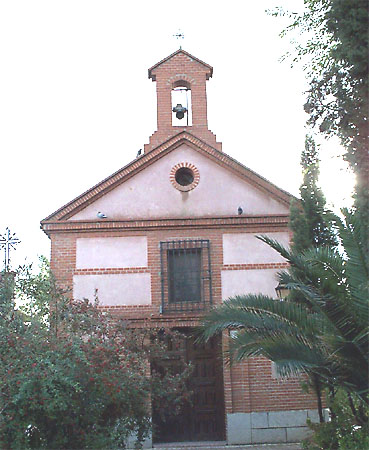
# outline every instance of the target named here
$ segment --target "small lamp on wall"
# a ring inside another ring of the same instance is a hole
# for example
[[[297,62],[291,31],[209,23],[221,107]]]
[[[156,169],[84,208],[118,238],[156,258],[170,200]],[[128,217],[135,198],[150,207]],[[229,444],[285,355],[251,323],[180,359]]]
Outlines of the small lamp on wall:
[[[233,339],[237,338],[238,334],[238,330],[229,330],[229,336],[232,340]]]
[[[275,289],[277,296],[278,299],[281,300],[285,299],[287,297],[289,290],[286,286],[287,285],[281,284],[283,283],[278,283],[278,284]]]

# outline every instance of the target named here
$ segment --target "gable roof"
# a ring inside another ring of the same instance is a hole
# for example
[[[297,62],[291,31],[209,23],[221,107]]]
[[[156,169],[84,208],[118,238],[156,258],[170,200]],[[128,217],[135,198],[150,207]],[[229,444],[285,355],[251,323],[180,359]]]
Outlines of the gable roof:
[[[291,199],[293,196],[264,178],[226,154],[218,150],[186,131],[182,131],[161,144],[149,152],[144,154],[97,184],[41,221],[41,225],[48,223],[68,220],[72,216],[86,207],[127,180],[184,143],[206,156],[218,164],[230,170],[238,176],[257,188],[288,207]]]
[[[207,68],[209,71],[206,78],[208,79],[212,77],[213,71],[213,67],[180,48],[180,49],[176,51],[167,57],[157,63],[150,68],[148,70],[148,77],[154,81],[156,80],[156,75],[152,74],[152,71],[159,67],[162,64],[166,62],[175,56],[181,53],[185,55]]]

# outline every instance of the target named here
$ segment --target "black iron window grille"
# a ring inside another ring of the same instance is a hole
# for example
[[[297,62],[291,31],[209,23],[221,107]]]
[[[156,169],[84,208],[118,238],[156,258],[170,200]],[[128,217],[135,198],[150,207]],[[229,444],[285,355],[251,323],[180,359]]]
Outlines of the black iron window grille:
[[[209,240],[198,240],[180,240],[176,241],[160,242],[161,266],[162,312],[188,311],[205,310],[211,305],[212,301],[211,278],[210,245]]]

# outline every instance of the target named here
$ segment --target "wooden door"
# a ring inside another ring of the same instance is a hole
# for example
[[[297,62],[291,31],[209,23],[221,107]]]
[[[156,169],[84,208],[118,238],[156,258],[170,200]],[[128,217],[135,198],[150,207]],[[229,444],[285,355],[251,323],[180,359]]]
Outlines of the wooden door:
[[[190,402],[183,407],[180,414],[174,417],[170,417],[163,421],[155,412],[155,404],[153,410],[154,442],[208,441],[225,439],[225,418],[223,377],[221,343],[221,337],[212,338],[207,344],[196,344],[194,338],[188,337],[179,351],[186,360],[191,362],[193,366],[193,372],[188,383],[188,390],[192,393]],[[165,364],[178,364],[178,355],[172,354],[171,362],[167,358]]]
[[[188,359],[194,366],[194,370],[190,380],[190,386],[193,393],[193,403],[190,407],[190,413],[191,423],[190,427],[191,435],[191,440],[197,441],[208,440],[224,440],[224,425],[225,421],[224,412],[224,394],[221,351],[221,342],[219,338],[214,338],[205,344],[196,344],[193,339],[188,340],[187,345],[188,355]]]

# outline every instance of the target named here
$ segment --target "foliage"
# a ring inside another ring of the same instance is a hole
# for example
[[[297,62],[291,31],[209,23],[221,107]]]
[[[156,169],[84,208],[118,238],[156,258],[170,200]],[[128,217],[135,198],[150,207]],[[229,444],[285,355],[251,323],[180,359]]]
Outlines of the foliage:
[[[260,354],[274,361],[280,374],[284,376],[294,375],[303,372],[324,377],[328,385],[335,391],[339,387],[346,392],[358,397],[362,403],[368,404],[368,349],[369,339],[368,281],[369,269],[368,256],[363,250],[364,231],[356,214],[345,211],[345,221],[338,222],[339,234],[345,253],[343,255],[327,247],[312,248],[301,254],[286,249],[275,241],[265,236],[259,238],[277,251],[290,263],[290,269],[279,273],[279,281],[297,295],[300,301],[293,301],[289,298],[279,302],[265,295],[247,295],[230,298],[221,306],[213,310],[204,320],[203,336],[207,340],[213,335],[224,330],[237,329],[236,335],[231,341],[230,350],[237,360]],[[358,415],[358,422],[366,421],[367,417],[362,418]]]
[[[369,447],[369,432],[368,423],[359,426],[355,424],[355,419],[344,395],[341,391],[335,398],[331,406],[336,413],[334,418],[329,422],[321,424],[315,424],[308,422],[309,427],[314,431],[313,436],[302,443],[305,450],[334,450],[338,449],[349,450],[361,450]],[[367,408],[366,415],[368,416],[369,411]]]
[[[301,164],[303,172],[303,182],[300,188],[301,202],[292,201],[290,211],[290,227],[294,233],[292,248],[297,252],[301,252],[312,246],[316,247],[329,245],[333,247],[337,245],[337,241],[333,231],[332,214],[326,210],[324,194],[317,184],[319,176],[319,160],[318,153],[315,142],[311,136],[306,135],[305,142],[305,147],[301,155]]]
[[[291,248],[295,252],[300,253],[312,247],[316,248],[324,246],[329,246],[334,249],[337,245],[337,239],[333,228],[334,221],[333,214],[326,209],[326,204],[324,194],[318,186],[319,170],[319,161],[318,150],[314,140],[311,135],[306,135],[305,140],[305,147],[301,155],[301,163],[303,174],[303,180],[300,190],[301,201],[297,202],[292,200],[290,208],[290,227],[293,232],[293,236]],[[322,395],[323,388],[326,382],[316,371],[309,373],[309,378],[306,385],[313,389],[317,397],[319,418],[320,422],[324,422]],[[301,293],[290,292],[290,300],[296,302],[301,302]],[[294,274],[302,280],[304,277],[304,271]]]
[[[357,176],[356,195],[356,204],[367,224],[369,217],[369,179],[368,136],[369,86],[368,42],[369,38],[368,29],[369,5],[367,0],[304,0],[305,11],[301,14],[286,12],[280,9],[274,11],[273,15],[288,15],[291,20],[290,25],[282,32],[282,36],[299,31],[300,37],[295,44],[294,63],[303,60],[310,84],[305,110],[310,116],[308,122],[326,136],[337,135],[345,149],[345,157]]]
[[[24,267],[20,274],[5,274],[0,285],[0,447],[5,449],[36,448],[58,449],[69,448],[123,448],[128,436],[135,432],[139,444],[151,429],[149,398],[174,411],[173,398],[178,406],[185,391],[186,370],[182,376],[165,373],[160,376],[150,374],[149,361],[160,356],[164,349],[159,340],[155,339],[158,330],[133,330],[126,321],[114,319],[86,300],[72,302],[59,292],[46,267],[35,277]],[[13,295],[14,291],[30,298],[31,303],[25,307],[27,314],[17,309]],[[46,305],[52,304],[51,314]]]

